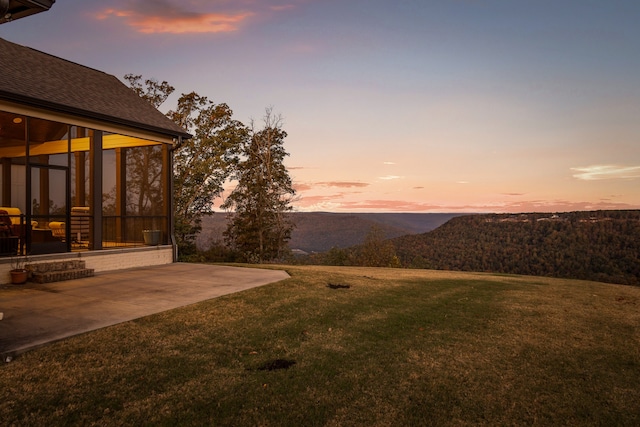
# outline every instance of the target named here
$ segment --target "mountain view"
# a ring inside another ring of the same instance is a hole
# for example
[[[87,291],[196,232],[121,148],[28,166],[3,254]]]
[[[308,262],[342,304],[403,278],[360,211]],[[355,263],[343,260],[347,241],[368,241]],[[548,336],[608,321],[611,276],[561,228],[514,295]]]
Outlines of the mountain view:
[[[584,211],[561,213],[486,214],[429,214],[365,213],[351,214],[329,213],[290,213],[295,226],[289,245],[298,263],[338,265],[372,265],[358,256],[370,237],[373,229],[381,240],[374,251],[386,253],[395,260],[387,265],[408,268],[486,272],[581,279],[640,286],[640,210],[620,210],[616,211]],[[226,222],[224,213],[205,218],[198,243],[201,250],[207,250],[213,244],[222,240]]]
[[[587,211],[554,214],[542,213],[516,214],[489,214],[457,216],[430,232],[403,236],[389,240],[393,247],[400,266],[412,268],[488,272],[581,279],[640,286],[640,210],[626,211]],[[352,255],[358,252],[358,247],[346,249]]]
[[[445,223],[450,219],[461,214],[437,213],[420,214],[416,213],[337,213],[315,212],[309,213],[297,212],[289,214],[295,226],[289,245],[291,249],[308,253],[326,251],[334,247],[343,248],[361,244],[373,226],[379,227],[387,238],[392,238],[406,235],[423,233],[434,229]],[[227,225],[227,219],[225,213],[217,213],[202,219],[202,230],[197,239],[197,245],[200,250],[207,250],[213,243],[223,241],[223,233]]]
[[[398,238],[392,240],[402,264],[409,267],[492,272],[584,279],[625,284],[640,285],[640,211],[623,211],[578,212],[554,214],[501,214],[467,216],[455,218],[432,232]]]

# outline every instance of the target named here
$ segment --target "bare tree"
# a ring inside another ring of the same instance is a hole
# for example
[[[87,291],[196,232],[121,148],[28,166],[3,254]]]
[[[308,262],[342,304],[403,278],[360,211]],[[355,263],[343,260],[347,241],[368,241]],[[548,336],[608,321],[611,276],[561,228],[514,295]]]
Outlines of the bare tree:
[[[236,158],[233,177],[237,180],[237,185],[221,207],[233,211],[225,236],[228,245],[242,254],[247,261],[260,263],[264,261],[280,258],[287,249],[287,243],[291,236],[293,225],[285,214],[292,210],[291,201],[295,194],[289,174],[283,162],[288,155],[283,146],[287,134],[282,128],[282,118],[273,114],[272,109],[267,107],[263,122],[263,128],[257,131],[253,122],[251,123],[249,138],[241,145]]]

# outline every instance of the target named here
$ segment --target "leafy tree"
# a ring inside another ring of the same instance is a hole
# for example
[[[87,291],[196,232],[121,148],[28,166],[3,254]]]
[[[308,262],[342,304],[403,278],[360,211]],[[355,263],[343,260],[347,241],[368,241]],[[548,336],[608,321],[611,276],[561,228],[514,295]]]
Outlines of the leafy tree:
[[[126,208],[127,214],[142,215],[162,215],[163,186],[162,179],[162,175],[163,153],[159,146],[147,146],[141,147],[128,148],[126,156],[127,186],[127,193]]]
[[[151,103],[154,107],[159,108],[176,89],[166,81],[160,82],[154,79],[146,79],[143,84],[141,75],[126,74],[123,78],[129,82],[129,87],[142,98]]]
[[[327,265],[340,266],[346,266],[350,265],[349,252],[348,250],[340,248],[334,246],[328,251],[324,254],[323,259],[323,264]]]
[[[232,119],[233,111],[225,104],[215,104],[207,98],[192,92],[181,96],[178,100],[176,109],[168,112],[168,117],[192,134],[192,138],[183,141],[181,145],[174,148],[174,205],[175,233],[181,255],[187,255],[195,251],[195,236],[201,230],[201,217],[213,212],[212,201],[223,192],[222,185],[230,175],[234,154],[248,137],[248,129],[239,121]],[[142,76],[129,74],[125,76],[132,90],[158,108],[175,89],[165,81],[160,83],[152,78],[142,82]],[[130,171],[138,171],[138,176],[132,178],[144,194],[138,195],[140,205],[154,188],[154,183],[148,180],[157,179],[157,174],[146,173],[145,164],[152,164],[153,150],[140,150],[130,160],[138,165],[128,165]]]
[[[268,108],[264,118],[264,129],[256,130],[252,122],[249,138],[245,140],[237,154],[234,177],[237,181],[237,186],[229,196],[222,207],[234,212],[230,216],[228,227],[224,234],[228,245],[242,254],[246,261],[259,263],[282,257],[290,238],[293,225],[285,214],[292,209],[290,203],[295,194],[290,176],[283,162],[288,155],[283,146],[287,133],[283,130],[281,117],[273,115],[272,109]]]
[[[400,262],[395,252],[395,248],[391,241],[385,239],[384,233],[380,227],[374,224],[365,238],[364,243],[357,248],[355,252],[355,263],[360,266],[379,267],[400,267]]]
[[[248,136],[248,129],[239,121],[232,119],[232,111],[225,103],[217,104],[193,92],[179,97],[177,110],[168,112],[169,117],[192,133],[193,137],[184,141],[174,152],[174,176],[175,228],[176,236],[183,252],[191,252],[195,250],[195,236],[201,229],[201,218],[205,215],[213,213],[212,201],[222,193],[224,183],[230,175],[238,147],[244,144]]]
[[[126,159],[127,181],[131,187],[127,194],[127,212],[140,215],[159,215],[162,197],[162,151],[152,146],[127,149]],[[159,82],[154,79],[146,79],[143,84],[141,75],[128,74],[123,77],[128,81],[131,89],[142,98],[151,103],[154,107],[159,108],[176,89],[165,81]]]

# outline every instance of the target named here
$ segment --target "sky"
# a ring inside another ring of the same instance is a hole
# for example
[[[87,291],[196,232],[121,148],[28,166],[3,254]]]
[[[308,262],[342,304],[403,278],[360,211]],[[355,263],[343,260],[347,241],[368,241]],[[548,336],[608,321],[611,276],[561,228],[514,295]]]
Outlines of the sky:
[[[363,212],[554,212],[582,210],[640,209],[640,2],[636,0],[116,0],[57,0],[50,11],[0,25],[0,37],[124,78],[128,72],[171,83],[177,91],[160,109],[172,109],[180,93],[194,92],[231,107],[235,118],[247,124],[252,119],[259,123],[268,107],[283,117],[288,168],[297,190],[296,211]]]

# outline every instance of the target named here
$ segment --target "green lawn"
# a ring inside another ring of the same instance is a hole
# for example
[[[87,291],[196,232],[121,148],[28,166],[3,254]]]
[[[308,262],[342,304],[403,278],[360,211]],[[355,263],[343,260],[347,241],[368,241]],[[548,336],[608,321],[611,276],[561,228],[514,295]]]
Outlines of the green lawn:
[[[90,333],[23,354],[12,362],[0,366],[0,425],[261,425],[265,426],[362,425],[640,425],[640,288],[570,280],[415,270],[287,266],[291,279]]]

